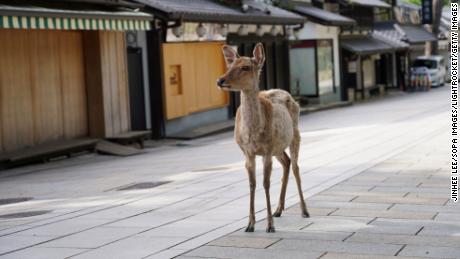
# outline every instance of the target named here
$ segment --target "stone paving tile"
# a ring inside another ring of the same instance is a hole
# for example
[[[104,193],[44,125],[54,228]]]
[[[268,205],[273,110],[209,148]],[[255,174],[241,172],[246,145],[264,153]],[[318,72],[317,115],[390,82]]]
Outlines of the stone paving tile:
[[[184,255],[187,256],[193,256],[203,258],[217,258],[252,259],[276,259],[280,258],[293,259],[315,259],[320,257],[324,252],[309,251],[294,249],[290,249],[286,250],[280,249],[272,250],[274,249],[264,249],[242,248],[221,247],[211,246],[203,246],[192,251]]]
[[[308,211],[312,217],[317,216],[326,216],[338,209],[336,208],[316,208],[308,207]],[[283,216],[286,215],[301,215],[301,211],[299,206],[293,206],[283,211]]]
[[[335,201],[344,202],[348,202],[355,198],[357,196],[355,195],[315,195],[308,200],[313,201]]]
[[[302,230],[300,233],[299,231],[281,230],[277,229],[275,233],[270,233],[269,237],[275,238],[290,239],[296,239],[319,240],[328,240],[341,241],[345,239],[353,234],[353,232],[345,232],[323,231],[312,231]],[[258,232],[248,233],[241,231],[237,231],[229,236],[246,237],[267,237],[267,233],[262,231]]]
[[[432,219],[438,214],[435,212],[420,212],[416,213],[404,211],[390,210],[373,210],[353,209],[341,208],[329,214],[332,216],[349,216],[372,217],[386,218],[403,219]]]
[[[387,192],[401,192],[402,190],[406,192],[430,193],[435,193],[446,194],[446,197],[448,197],[450,191],[445,188],[424,187],[404,187],[404,188],[392,186],[376,186],[376,187],[372,189],[372,191]]]
[[[404,256],[414,256],[434,258],[444,258],[442,259],[451,258],[459,258],[460,254],[460,248],[458,247],[454,248],[450,247],[442,247],[426,246],[406,245],[402,250],[399,254],[399,255]]]
[[[143,258],[154,259],[162,259],[179,258],[177,257],[189,251],[189,249],[166,249]]]
[[[424,182],[429,181],[429,176],[430,178],[431,174],[429,175],[403,175],[399,174],[397,175],[396,175],[389,177],[382,182],[386,183],[405,182]]]
[[[422,229],[418,235],[441,236],[449,235],[454,236],[460,236],[460,225],[456,224],[441,224],[437,226],[427,226]]]
[[[8,236],[4,236],[0,237],[0,255],[4,253],[10,252],[21,248],[30,246],[43,242],[53,239],[53,237],[51,236],[26,235],[10,235]]]
[[[313,218],[304,218],[300,216],[300,214],[297,216],[293,215],[293,216],[286,217],[282,217],[274,218],[275,229],[294,230],[299,230],[313,223]],[[266,220],[261,220],[263,221],[257,222],[256,227],[265,229],[266,225]]]
[[[304,218],[300,217],[281,217],[275,219],[275,228],[281,230],[301,230],[299,229],[310,231],[329,231],[350,232],[350,229],[354,229],[365,226],[372,220],[372,218],[362,217],[352,217],[330,216],[323,216]],[[260,223],[265,225],[265,220]],[[321,229],[322,225],[326,228]],[[277,223],[279,227],[277,228]]]
[[[322,256],[321,255],[321,259],[423,259],[423,257],[416,257],[396,256],[374,255],[355,254],[345,253],[333,253],[329,252]]]
[[[59,259],[66,258],[88,250],[84,249],[72,248],[55,248],[37,247],[33,247],[28,249],[23,250],[0,257],[3,259],[24,259],[28,258],[39,259]]]
[[[368,191],[355,192],[351,191],[336,191],[326,192],[322,192],[319,194],[330,195],[347,195],[362,196],[384,196],[382,195],[393,197],[402,197],[406,196],[408,192],[403,191],[405,190],[400,190],[399,192],[395,191],[389,192],[379,192],[372,190]]]
[[[363,191],[367,191],[373,187],[373,186],[352,185],[349,185],[342,183],[335,185],[332,187],[324,191],[326,192],[345,191],[357,191],[355,192]]]
[[[377,196],[360,196],[353,200],[353,202],[361,202],[382,203],[392,203],[407,204],[436,205],[442,205],[446,203],[448,199],[444,198],[445,199],[435,198],[419,198],[401,197],[397,197]]]
[[[450,213],[440,212],[442,213],[437,213],[436,217],[433,219],[436,221],[454,221],[459,220],[459,214],[457,213]]]
[[[367,242],[378,243],[395,244],[399,244],[403,245],[406,244],[410,245],[431,246],[454,247],[458,247],[460,243],[460,236],[425,236],[415,235],[387,234],[365,233],[355,233],[347,239],[346,242]]]
[[[349,253],[386,255],[393,255],[397,253],[402,247],[402,245],[385,244],[365,243],[357,243],[337,241],[308,240],[284,239],[269,247],[267,250],[275,250],[279,249],[290,250],[298,250],[307,251],[324,252],[328,251],[330,252]]]
[[[129,236],[140,232],[144,230],[144,228],[128,228],[106,227],[97,227],[92,229],[72,235],[61,238],[48,242],[39,245],[39,247],[55,247],[78,248],[95,248],[103,245]]]
[[[176,243],[177,244],[186,240],[188,238],[180,237],[169,237],[165,238],[155,237],[139,237],[135,236],[116,242],[117,243],[112,243],[97,249],[91,250],[89,252],[83,253],[71,258],[79,258],[77,259],[86,258],[90,259],[99,258],[123,259],[130,258],[140,258],[148,256],[154,253],[170,247],[171,243]]]
[[[417,220],[413,219],[409,220],[405,219],[379,218],[370,223],[370,225],[381,226],[401,226],[399,225],[409,226],[424,227],[424,230],[429,228],[440,229],[452,229],[452,231],[460,231],[460,222],[456,221],[443,221],[425,220],[419,219]]]
[[[150,228],[157,227],[164,224],[175,221],[179,220],[179,219],[187,217],[188,214],[178,213],[147,213],[136,216],[124,219],[105,225],[111,227],[129,227],[127,228],[136,227],[145,227]]]
[[[421,227],[415,226],[376,226],[371,224],[367,224],[360,222],[356,222],[352,224],[343,224],[338,222],[336,223],[314,223],[310,225],[303,229],[309,231],[346,231],[350,232],[371,233],[401,234],[415,234],[419,231]]]
[[[425,181],[418,187],[423,188],[449,188],[450,186],[448,181]]]
[[[426,212],[437,212],[454,213],[458,213],[459,207],[450,206],[430,205],[425,205],[405,204],[395,204],[390,210],[406,211],[413,212],[421,212],[419,211]]]
[[[196,248],[223,236],[230,234],[236,230],[234,229],[239,229],[247,223],[247,219],[243,219],[224,226],[218,228],[208,232],[204,234],[193,238],[176,245],[172,246],[171,249],[180,250],[190,250]],[[256,220],[261,219],[260,215],[256,212]],[[255,231],[265,231],[262,229],[257,229],[257,227]]]
[[[240,236],[226,236],[213,241],[207,244],[208,245],[213,246],[234,247],[257,248],[266,248],[282,239],[278,238],[268,237],[262,237]]]
[[[74,233],[92,228],[101,225],[105,224],[109,221],[102,219],[97,219],[87,220],[79,218],[75,218],[54,223],[36,227],[24,231],[18,232],[22,235],[47,235],[62,236]]]
[[[422,180],[414,181],[408,181],[410,182],[404,181],[394,181],[388,182],[384,181],[378,182],[379,181],[374,181],[368,180],[370,181],[356,181],[348,182],[346,183],[350,186],[363,186],[367,187],[371,186],[382,187],[390,187],[407,188],[416,187],[422,183]]]
[[[316,208],[343,208],[364,209],[375,209],[384,210],[389,208],[393,204],[389,203],[371,203],[349,202],[340,202],[320,201],[316,201],[312,200],[314,201],[309,201],[307,205],[308,206]]]
[[[411,198],[432,198],[447,199],[448,197],[449,196],[445,193],[432,193],[414,192],[410,192],[404,197]]]
[[[179,255],[181,256],[173,257],[169,257],[167,258],[183,259],[201,259],[205,258],[210,259],[221,259],[223,258],[214,257],[210,257],[194,256],[187,256]],[[154,257],[146,257],[149,258],[156,258]]]
[[[158,227],[140,234],[141,236],[154,237],[156,236],[161,237],[170,237],[168,236],[177,237],[192,237],[200,235],[222,226],[225,223],[221,221],[208,221],[186,220],[174,222],[173,223]]]

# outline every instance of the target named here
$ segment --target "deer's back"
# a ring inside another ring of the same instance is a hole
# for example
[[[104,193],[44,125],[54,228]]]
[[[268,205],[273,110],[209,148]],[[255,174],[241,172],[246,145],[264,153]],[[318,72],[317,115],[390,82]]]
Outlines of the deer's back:
[[[270,89],[272,90],[262,91],[260,92],[259,96],[268,100],[274,105],[281,105],[281,107],[285,107],[287,110],[293,122],[295,128],[299,127],[298,126],[299,114],[300,108],[299,106],[292,96],[287,91],[279,89]]]

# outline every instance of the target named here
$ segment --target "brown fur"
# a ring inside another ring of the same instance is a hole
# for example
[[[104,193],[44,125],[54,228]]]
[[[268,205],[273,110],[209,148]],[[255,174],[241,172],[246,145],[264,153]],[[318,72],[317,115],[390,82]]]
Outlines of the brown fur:
[[[304,217],[309,217],[303,196],[299,168],[297,163],[300,144],[300,133],[298,128],[299,112],[299,106],[288,92],[279,89],[259,92],[258,86],[260,70],[264,62],[263,46],[259,42],[254,49],[254,58],[238,57],[235,51],[226,45],[222,48],[229,69],[220,79],[218,83],[222,90],[241,91],[241,104],[236,114],[235,129],[235,139],[246,157],[246,167],[248,174],[250,189],[250,201],[249,224],[245,231],[250,232],[254,231],[255,218],[254,211],[254,200],[256,183],[255,178],[255,155],[263,156],[263,163],[264,179],[263,184],[265,191],[267,207],[267,232],[275,232],[271,210],[269,187],[272,168],[272,156],[276,157],[283,167],[282,186],[278,208],[273,216],[280,216],[284,208],[285,196],[289,173],[289,166],[292,165],[293,172],[295,177],[300,198],[300,206]],[[285,148],[289,148],[291,159],[285,152]]]

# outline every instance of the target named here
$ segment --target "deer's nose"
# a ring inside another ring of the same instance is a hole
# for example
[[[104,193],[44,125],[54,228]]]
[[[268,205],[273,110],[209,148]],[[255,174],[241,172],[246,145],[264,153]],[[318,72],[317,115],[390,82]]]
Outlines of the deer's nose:
[[[221,87],[222,87],[225,82],[225,79],[223,78],[219,78],[217,81],[217,85]]]

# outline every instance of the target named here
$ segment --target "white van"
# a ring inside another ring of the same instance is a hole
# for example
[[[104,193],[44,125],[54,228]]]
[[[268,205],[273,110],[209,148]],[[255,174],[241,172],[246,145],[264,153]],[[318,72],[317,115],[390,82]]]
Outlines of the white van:
[[[425,73],[426,69],[428,69],[429,79],[432,86],[441,86],[445,83],[447,75],[447,71],[445,62],[443,56],[437,55],[432,56],[423,56],[417,57],[412,66],[411,71],[411,75],[416,75],[421,73]]]

